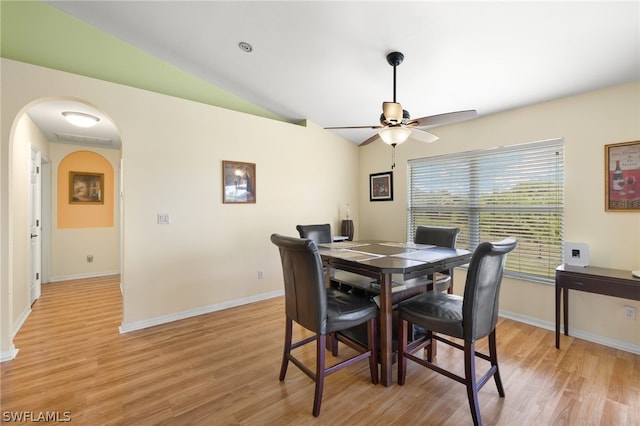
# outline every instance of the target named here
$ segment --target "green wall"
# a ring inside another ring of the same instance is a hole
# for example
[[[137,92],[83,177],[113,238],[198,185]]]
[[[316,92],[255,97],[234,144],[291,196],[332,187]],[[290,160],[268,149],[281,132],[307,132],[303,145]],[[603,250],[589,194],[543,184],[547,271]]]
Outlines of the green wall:
[[[0,19],[1,31],[0,56],[19,61],[134,87],[276,120],[286,121],[281,117],[189,74],[112,36],[95,28],[41,1],[0,1]]]

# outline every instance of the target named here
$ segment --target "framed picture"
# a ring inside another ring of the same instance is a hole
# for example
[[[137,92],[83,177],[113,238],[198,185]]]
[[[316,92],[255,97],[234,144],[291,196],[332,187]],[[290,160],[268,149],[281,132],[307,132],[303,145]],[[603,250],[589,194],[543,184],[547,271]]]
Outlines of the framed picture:
[[[104,204],[104,173],[77,172],[69,171],[69,204]]]
[[[256,202],[256,164],[252,163],[229,161],[223,161],[223,203],[233,203],[247,204]]]
[[[640,211],[640,141],[634,141],[615,144],[605,145],[605,211]]]
[[[370,174],[370,201],[389,201],[393,200],[393,176],[391,171],[379,173]]]

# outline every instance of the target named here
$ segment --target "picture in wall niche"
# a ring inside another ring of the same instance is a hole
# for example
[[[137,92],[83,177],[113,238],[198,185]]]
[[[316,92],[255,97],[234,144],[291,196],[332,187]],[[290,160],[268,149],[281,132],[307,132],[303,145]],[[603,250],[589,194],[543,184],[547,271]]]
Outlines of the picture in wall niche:
[[[370,201],[393,201],[393,184],[392,171],[379,173],[370,174]]]
[[[70,171],[69,174],[69,204],[86,204],[91,205],[100,204],[104,204],[104,173],[77,172]]]
[[[606,189],[605,202],[605,211],[640,211],[640,141],[633,141],[615,144],[605,145],[605,185]]]
[[[252,163],[229,161],[223,161],[223,203],[236,203],[247,204],[256,202],[256,164]]]

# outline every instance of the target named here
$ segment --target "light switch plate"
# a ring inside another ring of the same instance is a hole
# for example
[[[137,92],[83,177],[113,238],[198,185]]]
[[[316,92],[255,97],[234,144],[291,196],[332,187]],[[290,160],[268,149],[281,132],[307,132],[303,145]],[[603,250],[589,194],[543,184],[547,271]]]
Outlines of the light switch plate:
[[[170,224],[171,222],[171,215],[168,213],[158,213],[157,216],[157,223],[160,224]]]

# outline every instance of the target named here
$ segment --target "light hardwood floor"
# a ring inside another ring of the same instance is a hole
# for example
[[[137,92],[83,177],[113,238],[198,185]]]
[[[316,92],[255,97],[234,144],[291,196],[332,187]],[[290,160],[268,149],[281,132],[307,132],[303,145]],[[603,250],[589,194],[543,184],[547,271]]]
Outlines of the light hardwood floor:
[[[16,359],[1,364],[1,424],[12,413],[58,413],[61,419],[66,411],[75,425],[403,425],[472,425],[464,386],[409,362],[406,385],[386,387],[371,385],[366,361],[327,377],[320,418],[311,416],[314,387],[311,380],[291,364],[285,382],[278,381],[284,330],[284,310],[282,297],[121,335],[118,331],[121,319],[121,301],[118,276],[44,284],[41,298],[14,341],[20,351]],[[498,351],[506,398],[499,398],[492,380],[479,393],[483,421],[487,425],[640,425],[640,356],[563,336],[561,351],[554,348],[554,332],[503,319],[498,323]],[[462,372],[462,353],[440,344],[438,362]],[[309,365],[313,365],[314,350],[306,350]],[[340,355],[351,351],[344,345]],[[297,337],[305,333],[296,327]]]

